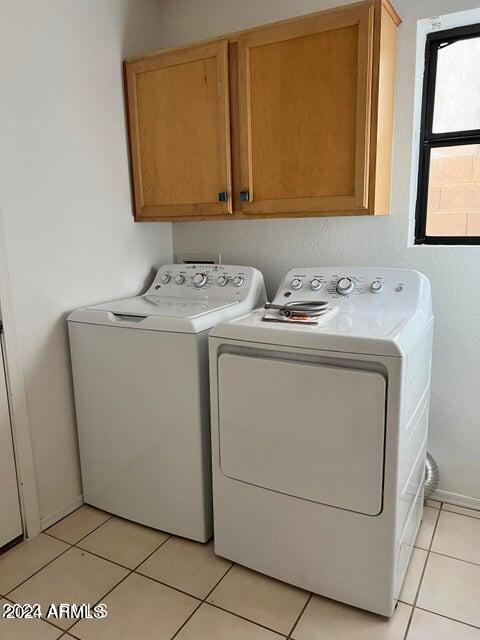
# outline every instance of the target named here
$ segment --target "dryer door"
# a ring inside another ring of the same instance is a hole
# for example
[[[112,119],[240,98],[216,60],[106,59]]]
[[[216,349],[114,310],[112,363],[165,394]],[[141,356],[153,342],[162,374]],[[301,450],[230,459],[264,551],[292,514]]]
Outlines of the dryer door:
[[[300,498],[369,515],[378,515],[382,509],[382,493],[384,454],[386,383],[383,375],[374,372],[293,361],[246,356],[223,353],[218,362],[220,455],[220,465],[223,474],[240,481]]]

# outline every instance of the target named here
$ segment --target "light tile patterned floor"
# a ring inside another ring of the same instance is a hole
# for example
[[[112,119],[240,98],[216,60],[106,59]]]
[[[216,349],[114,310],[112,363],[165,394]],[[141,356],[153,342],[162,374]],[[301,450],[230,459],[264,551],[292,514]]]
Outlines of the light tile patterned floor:
[[[74,638],[82,640],[256,640],[292,639],[297,640],[480,640],[480,512],[427,500],[424,517],[397,609],[390,620],[316,596],[241,567],[214,555],[212,543],[202,545],[139,526],[85,505],[31,541],[25,541],[0,556],[0,606],[7,602],[105,602],[110,616],[102,620],[44,620],[13,621],[0,619],[0,640],[52,640]]]

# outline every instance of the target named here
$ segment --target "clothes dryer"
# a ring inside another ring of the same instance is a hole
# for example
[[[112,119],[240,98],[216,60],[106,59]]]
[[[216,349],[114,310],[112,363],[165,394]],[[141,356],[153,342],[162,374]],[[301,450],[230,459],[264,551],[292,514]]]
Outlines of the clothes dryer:
[[[217,325],[210,335],[210,357],[215,553],[254,569],[313,592],[390,617],[399,595],[422,514],[424,470],[428,423],[433,319],[430,284],[426,277],[413,270],[374,268],[294,268],[286,274],[271,306]]]

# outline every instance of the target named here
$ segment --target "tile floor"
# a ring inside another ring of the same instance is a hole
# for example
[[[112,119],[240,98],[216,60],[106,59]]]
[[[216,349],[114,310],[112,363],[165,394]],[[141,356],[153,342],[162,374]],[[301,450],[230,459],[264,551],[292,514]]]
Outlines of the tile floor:
[[[389,620],[308,593],[231,563],[214,555],[212,543],[202,545],[131,523],[85,505],[32,540],[23,542],[0,556],[0,605],[9,602],[38,602],[44,607],[49,602],[106,603],[109,617],[95,620],[0,620],[0,640],[55,640],[59,638],[76,638],[82,640],[270,640],[285,638],[306,640],[480,640],[480,512],[428,500],[399,604],[393,617]]]

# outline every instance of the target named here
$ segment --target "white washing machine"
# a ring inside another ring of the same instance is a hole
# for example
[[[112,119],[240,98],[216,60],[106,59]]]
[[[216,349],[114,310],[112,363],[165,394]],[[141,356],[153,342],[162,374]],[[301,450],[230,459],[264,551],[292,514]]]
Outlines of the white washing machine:
[[[212,536],[212,515],[207,336],[210,329],[217,323],[246,313],[265,301],[263,278],[259,271],[248,267],[196,264],[162,266],[145,295],[105,303],[76,310],[68,318],[84,499],[86,503],[139,523],[199,541],[206,541]]]
[[[286,275],[269,310],[259,309],[243,317],[217,325],[210,335],[210,357],[215,553],[253,569],[333,599],[387,616],[393,614],[422,515],[424,470],[428,422],[433,321],[430,285],[426,277],[415,271],[395,268],[295,268]]]

